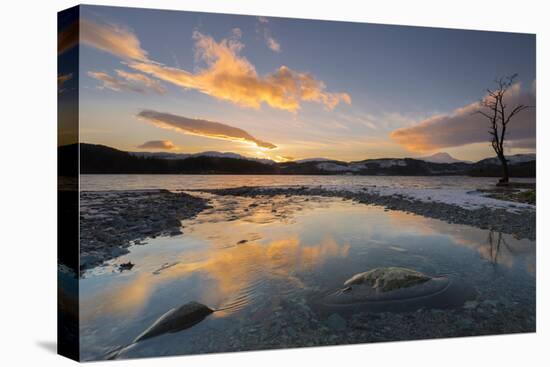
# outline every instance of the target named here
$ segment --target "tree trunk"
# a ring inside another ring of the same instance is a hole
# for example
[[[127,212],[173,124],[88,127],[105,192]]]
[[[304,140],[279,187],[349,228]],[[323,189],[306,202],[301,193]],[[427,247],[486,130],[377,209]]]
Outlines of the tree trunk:
[[[508,184],[509,180],[509,176],[508,163],[504,155],[499,155],[498,157],[502,165],[503,171],[503,175],[501,179],[499,180],[499,184],[503,184],[504,185]]]

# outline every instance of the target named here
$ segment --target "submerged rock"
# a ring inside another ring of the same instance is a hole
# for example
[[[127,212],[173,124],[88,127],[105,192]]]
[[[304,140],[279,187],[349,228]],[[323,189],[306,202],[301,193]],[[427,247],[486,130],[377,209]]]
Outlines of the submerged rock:
[[[167,312],[158,319],[147,329],[136,338],[133,343],[134,343],[168,333],[175,333],[187,329],[199,322],[215,311],[204,305],[196,302],[189,302],[177,308],[173,308]]]
[[[117,347],[107,353],[104,358],[108,360],[113,360],[125,355],[136,346],[139,342],[165,334],[178,332],[186,329],[198,323],[215,311],[204,305],[197,302],[189,302],[177,308],[171,309],[159,318],[148,328],[133,340],[130,344]]]
[[[368,285],[375,289],[378,289],[384,292],[413,286],[430,280],[431,278],[419,272],[409,269],[397,267],[390,267],[386,268],[378,268],[362,273],[356,274],[345,282],[344,285],[350,287],[354,285]]]
[[[476,299],[476,292],[472,288],[456,280],[452,280],[444,276],[432,277],[412,269],[393,267],[378,268],[362,273],[356,274],[344,283],[344,287],[325,295],[320,302],[320,307],[329,311],[364,310],[376,312],[397,311],[405,311],[424,307],[429,308],[444,308],[462,306],[466,300]]]

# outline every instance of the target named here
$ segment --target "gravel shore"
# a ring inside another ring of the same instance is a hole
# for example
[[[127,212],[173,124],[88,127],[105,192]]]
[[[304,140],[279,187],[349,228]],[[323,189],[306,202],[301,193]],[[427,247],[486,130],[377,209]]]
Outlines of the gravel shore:
[[[223,189],[201,190],[202,191],[220,195],[246,196],[250,197],[263,196],[289,195],[339,197],[367,204],[382,206],[390,210],[399,210],[445,221],[451,223],[469,225],[483,229],[488,229],[516,236],[518,238],[526,238],[530,240],[535,240],[536,234],[536,215],[535,210],[519,209],[513,212],[498,208],[482,207],[474,209],[467,209],[456,205],[438,202],[429,202],[418,200],[398,194],[390,195],[382,195],[368,191],[329,190],[322,188],[302,186],[298,187],[244,187]]]
[[[469,302],[462,307],[454,309],[420,309],[415,311],[399,313],[387,312],[378,313],[360,312],[345,318],[336,313],[328,314],[320,314],[311,309],[304,300],[289,300],[279,301],[274,297],[265,301],[268,305],[264,308],[258,306],[251,316],[231,321],[217,320],[221,323],[216,327],[212,319],[208,320],[189,331],[194,334],[186,339],[185,334],[173,334],[174,341],[160,344],[150,343],[139,344],[121,358],[147,357],[161,355],[197,354],[304,347],[310,347],[364,343],[417,340],[443,338],[536,332],[535,304],[520,297],[510,300],[505,297],[483,298]],[[200,333],[196,331],[207,327],[217,332],[206,332]]]
[[[192,217],[208,207],[207,200],[182,193],[174,193],[167,190],[137,190],[135,191],[85,191],[80,193],[80,268],[81,272],[99,265],[106,261],[122,255],[128,252],[128,247],[133,244],[139,244],[144,238],[165,235],[176,235],[181,234],[181,221]]]

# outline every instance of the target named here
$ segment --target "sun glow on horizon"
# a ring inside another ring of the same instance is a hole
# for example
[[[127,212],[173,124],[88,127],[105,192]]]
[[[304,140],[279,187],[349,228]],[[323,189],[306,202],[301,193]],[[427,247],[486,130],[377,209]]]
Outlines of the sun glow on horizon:
[[[300,20],[279,18],[263,24],[255,17],[213,14],[203,16],[219,20],[201,28],[196,14],[181,12],[181,32],[174,34],[173,29],[159,21],[144,21],[147,10],[137,11],[123,19],[110,14],[110,8],[101,8],[105,16],[99,16],[91,5],[82,8],[81,40],[64,44],[58,52],[64,56],[71,47],[80,46],[83,75],[79,78],[81,139],[131,151],[147,142],[164,140],[174,142],[174,146],[150,145],[152,150],[174,152],[229,151],[248,156],[280,162],[321,157],[348,162],[376,158],[399,158],[420,156],[445,151],[459,159],[476,161],[493,155],[486,127],[471,112],[494,76],[491,58],[502,50],[496,46],[504,41],[510,50],[517,50],[521,60],[502,61],[521,75],[521,85],[513,88],[516,97],[533,105],[535,96],[535,38],[527,34],[513,41],[505,34],[491,34],[491,42],[459,30],[447,31],[422,29],[415,41],[418,47],[415,52],[410,52],[407,32],[401,37],[393,37],[381,28],[357,24],[355,33],[367,41],[351,51],[344,39],[354,40],[348,28],[339,23],[330,23],[335,31],[323,37],[323,48],[316,47],[305,22],[303,31],[290,36],[281,31],[286,24],[297,26]],[[535,109],[522,114],[509,130],[509,154],[535,152]],[[424,57],[434,49],[442,55],[455,55],[457,60],[466,55],[479,65],[472,74],[472,64],[447,61],[445,74],[440,76],[440,61]],[[137,126],[135,114],[144,114],[152,126]],[[74,26],[60,31],[60,40],[69,39]],[[480,41],[489,55],[476,56]],[[69,79],[59,91],[67,96]],[[161,38],[165,49],[152,47]],[[259,28],[264,37],[253,37]],[[465,70],[469,71],[468,80],[464,80]],[[411,71],[416,80],[411,85]]]

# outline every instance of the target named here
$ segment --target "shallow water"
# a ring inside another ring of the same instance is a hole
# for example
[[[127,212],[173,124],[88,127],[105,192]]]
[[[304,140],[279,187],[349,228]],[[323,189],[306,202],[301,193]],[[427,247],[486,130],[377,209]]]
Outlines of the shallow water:
[[[383,266],[403,266],[434,275],[447,275],[473,286],[479,294],[479,301],[499,302],[519,311],[526,318],[534,318],[535,292],[535,246],[534,242],[471,227],[448,224],[441,221],[332,198],[302,197],[247,198],[209,196],[214,206],[191,220],[183,221],[183,235],[148,239],[145,245],[133,245],[130,253],[86,274],[80,283],[81,353],[85,360],[103,359],[109,350],[129,343],[168,309],[196,300],[214,309],[224,308],[192,328],[141,342],[123,353],[121,358],[289,347],[416,338],[408,329],[390,327],[382,339],[377,339],[377,331],[369,329],[369,324],[317,311],[316,303],[320,296],[342,286],[343,282],[356,273]],[[118,272],[115,265],[129,261],[137,265],[130,271]],[[475,323],[465,333],[472,335],[489,332]],[[454,330],[453,319],[445,317],[438,327]],[[489,318],[498,319],[500,308],[495,308]],[[380,322],[391,326],[391,317]],[[511,323],[508,332],[519,331]]]

